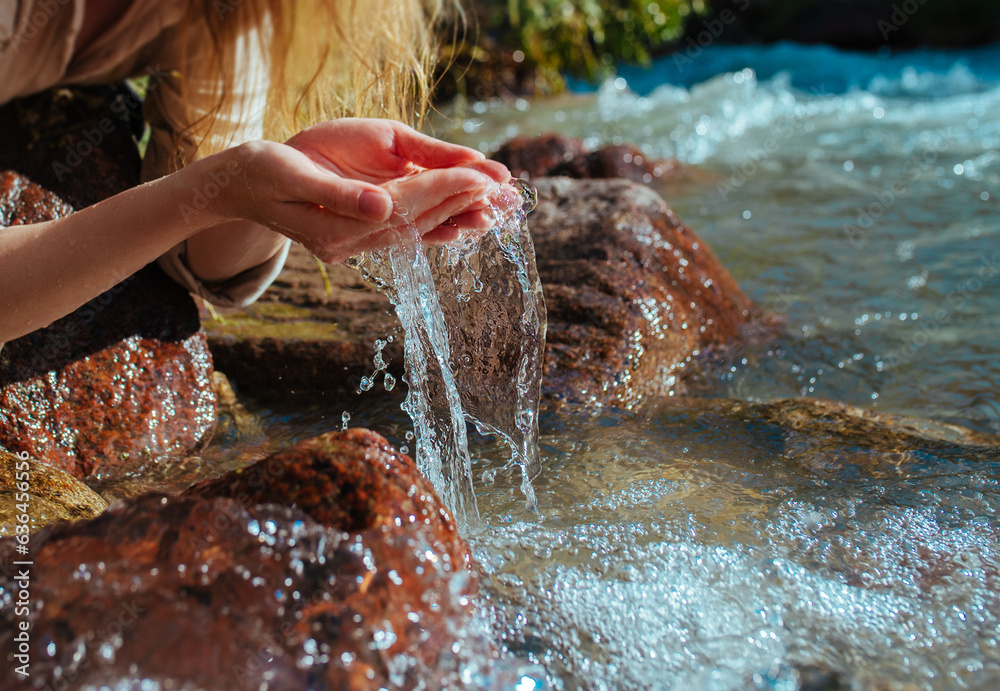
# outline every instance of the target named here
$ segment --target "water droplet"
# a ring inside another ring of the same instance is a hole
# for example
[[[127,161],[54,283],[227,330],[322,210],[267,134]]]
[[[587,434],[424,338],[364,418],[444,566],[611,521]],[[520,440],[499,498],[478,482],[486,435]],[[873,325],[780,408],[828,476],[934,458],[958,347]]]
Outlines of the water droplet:
[[[523,179],[516,178],[511,181],[513,186],[518,192],[522,199],[521,208],[522,212],[526,214],[532,211],[537,206],[537,190],[531,183]]]

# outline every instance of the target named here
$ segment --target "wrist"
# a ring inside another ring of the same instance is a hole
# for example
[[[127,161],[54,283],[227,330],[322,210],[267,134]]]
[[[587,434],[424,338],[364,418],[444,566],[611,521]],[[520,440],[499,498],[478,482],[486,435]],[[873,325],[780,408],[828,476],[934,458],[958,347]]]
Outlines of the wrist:
[[[240,146],[211,155],[192,164],[184,169],[188,174],[183,182],[185,190],[181,195],[178,208],[184,223],[195,228],[194,232],[232,221],[246,219],[247,215],[243,209],[243,193],[247,187],[246,180],[247,152],[242,149],[247,145]]]

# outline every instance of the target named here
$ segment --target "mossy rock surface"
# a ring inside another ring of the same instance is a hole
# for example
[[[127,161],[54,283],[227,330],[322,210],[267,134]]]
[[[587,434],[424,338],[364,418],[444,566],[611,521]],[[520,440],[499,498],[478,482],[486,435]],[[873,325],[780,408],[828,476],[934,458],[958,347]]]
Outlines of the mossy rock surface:
[[[71,474],[23,454],[19,456],[0,449],[0,537],[15,535],[17,524],[26,524],[19,518],[26,515],[29,532],[33,533],[49,524],[95,517],[105,510],[109,504],[101,496]]]

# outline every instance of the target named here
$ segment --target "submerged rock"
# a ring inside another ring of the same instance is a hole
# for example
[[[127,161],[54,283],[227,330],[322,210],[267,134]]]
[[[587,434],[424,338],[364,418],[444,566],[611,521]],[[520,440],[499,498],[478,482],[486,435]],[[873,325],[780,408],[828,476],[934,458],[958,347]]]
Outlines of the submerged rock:
[[[931,469],[946,459],[965,465],[1000,460],[1000,437],[929,419],[883,413],[847,404],[811,398],[790,398],[759,402],[728,399],[675,397],[650,401],[642,410],[645,415],[661,417],[687,429],[728,427],[737,447],[766,449],[771,454],[794,460],[796,469],[807,469],[815,478],[902,478]]]
[[[548,310],[548,337],[544,385],[547,395],[561,400],[630,406],[648,394],[672,394],[682,390],[683,367],[689,359],[705,352],[756,337],[767,327],[760,313],[709,249],[690,229],[683,225],[657,193],[627,180],[574,180],[567,178],[536,179],[539,203],[529,220]]]
[[[152,494],[116,504],[98,519],[47,528],[31,537],[31,682],[55,687],[128,686],[147,679],[157,688],[245,689],[272,688],[350,689],[438,687],[458,681],[462,647],[454,645],[466,623],[477,581],[469,566],[469,552],[447,511],[409,458],[394,451],[382,437],[363,429],[316,438],[174,497]],[[0,650],[14,651],[16,586],[9,568],[0,578]],[[16,560],[14,539],[0,539],[0,565]],[[12,663],[0,670],[0,687],[10,688],[18,681]]]

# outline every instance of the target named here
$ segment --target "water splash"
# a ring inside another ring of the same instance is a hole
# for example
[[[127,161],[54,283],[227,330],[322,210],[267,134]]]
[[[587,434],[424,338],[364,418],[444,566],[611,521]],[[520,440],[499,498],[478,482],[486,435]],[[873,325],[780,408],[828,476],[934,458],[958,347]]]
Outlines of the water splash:
[[[521,203],[512,215],[493,206],[494,218],[500,219],[489,232],[444,246],[424,247],[414,226],[402,225],[389,249],[361,253],[347,262],[393,301],[405,332],[404,353],[408,391],[403,407],[414,423],[417,464],[439,491],[461,525],[472,526],[479,524],[465,422],[470,420],[480,432],[496,434],[507,443],[522,474],[521,488],[530,510],[537,508],[530,478],[539,471],[537,413],[546,327],[544,303],[534,261],[534,252],[525,219],[537,200],[532,186],[516,181]]]
[[[384,373],[384,385],[387,391],[391,391],[395,385],[395,378],[387,369],[388,365],[383,356],[383,351],[388,344],[393,342],[393,336],[389,335],[386,339],[376,339],[375,344],[375,350],[373,360],[375,371],[369,376],[363,376],[359,385],[357,393],[366,392],[370,390],[374,385],[380,373]]]

